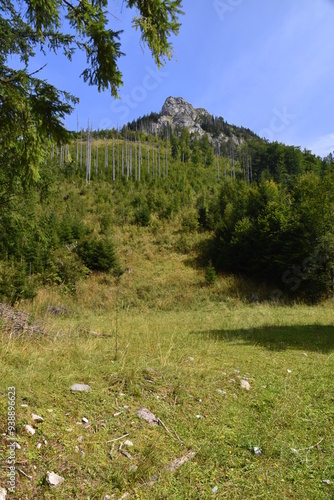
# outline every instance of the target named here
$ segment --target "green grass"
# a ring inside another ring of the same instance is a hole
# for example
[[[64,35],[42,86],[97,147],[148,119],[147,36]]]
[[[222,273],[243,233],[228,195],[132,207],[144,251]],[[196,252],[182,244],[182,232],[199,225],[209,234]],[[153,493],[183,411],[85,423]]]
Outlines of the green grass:
[[[162,231],[155,238],[150,231],[129,229],[115,236],[122,251],[124,267],[131,267],[133,272],[124,274],[118,291],[113,277],[96,275],[80,285],[76,297],[59,296],[54,290],[42,290],[33,303],[20,305],[48,322],[49,334],[33,339],[1,337],[0,381],[1,429],[6,433],[7,386],[16,386],[17,437],[22,449],[16,451],[17,465],[31,480],[18,472],[15,498],[30,499],[103,499],[106,494],[119,498],[127,491],[130,498],[151,499],[208,499],[213,498],[334,499],[334,393],[333,389],[334,353],[333,301],[311,307],[300,304],[287,306],[270,304],[264,300],[257,304],[247,303],[248,285],[222,276],[211,286],[205,285],[205,271],[190,266],[194,253],[186,255],[172,250],[180,235]],[[137,418],[137,410],[142,407],[150,409],[166,426],[150,426]],[[112,440],[125,434],[134,443],[129,460],[118,451],[119,440],[115,442],[111,459]],[[44,482],[46,471],[55,471],[66,479],[59,489],[51,490]],[[45,310],[50,303],[66,305],[73,312],[65,317],[53,318]],[[168,463],[185,455],[189,449],[196,455],[175,472],[168,471]],[[23,426],[31,421],[31,413],[38,413],[45,421],[35,425],[37,434],[28,437]],[[92,389],[91,393],[73,394],[69,389],[75,382],[88,383]],[[249,380],[250,391],[240,389],[241,378]],[[1,468],[0,485],[5,486],[7,469]],[[115,360],[115,342],[116,320],[118,324],[118,352]],[[153,485],[147,485],[153,474],[158,480]],[[254,455],[254,446],[261,448],[262,455]],[[6,458],[6,441],[2,438],[2,450]],[[82,425],[82,417],[88,418],[89,426]],[[211,491],[216,485],[219,489],[216,495]],[[322,482],[330,479],[330,486]]]

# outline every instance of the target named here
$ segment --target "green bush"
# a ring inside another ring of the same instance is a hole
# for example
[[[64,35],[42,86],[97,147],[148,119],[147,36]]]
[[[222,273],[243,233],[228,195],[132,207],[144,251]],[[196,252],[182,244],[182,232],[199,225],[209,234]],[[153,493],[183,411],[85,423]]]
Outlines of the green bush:
[[[211,285],[215,283],[217,279],[217,275],[215,269],[210,261],[208,268],[207,266],[205,274],[205,279],[207,284]]]
[[[12,305],[20,299],[31,299],[35,297],[37,293],[33,279],[29,275],[25,261],[21,263],[8,262],[1,262],[0,267],[0,299],[9,303]]]
[[[76,289],[76,285],[80,280],[85,278],[89,274],[89,270],[82,262],[76,253],[66,248],[54,250],[50,255],[44,277],[46,283],[51,284],[61,285],[66,292],[74,292]]]
[[[199,226],[198,217],[197,213],[193,210],[188,210],[187,212],[186,210],[182,217],[182,229],[183,231],[188,233],[192,233],[197,231]]]
[[[106,237],[98,239],[96,237],[90,236],[80,241],[77,248],[77,253],[84,263],[90,270],[101,271],[108,271],[111,269],[118,271],[120,267],[113,242],[108,238]]]
[[[151,221],[151,216],[149,208],[146,206],[139,208],[135,215],[136,223],[141,226],[146,227],[150,225]]]

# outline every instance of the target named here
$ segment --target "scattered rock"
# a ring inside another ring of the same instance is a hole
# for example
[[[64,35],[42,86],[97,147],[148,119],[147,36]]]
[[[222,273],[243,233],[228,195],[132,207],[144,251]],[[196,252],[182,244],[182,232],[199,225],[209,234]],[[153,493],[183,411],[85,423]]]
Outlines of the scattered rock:
[[[0,500],[5,500],[7,495],[7,490],[4,488],[0,487]]]
[[[71,312],[70,310],[65,308],[66,307],[58,306],[51,306],[53,305],[49,306],[48,305],[47,312],[53,315],[58,316],[66,314]]]
[[[325,478],[322,482],[327,485],[330,485],[331,484],[330,480],[326,479]]]
[[[112,497],[109,495],[105,495],[103,500],[111,500]]]
[[[28,434],[34,435],[35,434],[35,430],[32,426],[28,425],[26,425],[24,426]]]
[[[91,391],[91,387],[89,385],[83,384],[74,384],[70,389],[71,391],[76,392],[87,392]]]
[[[121,454],[125,456],[126,458],[131,459],[132,459],[132,458],[131,454],[126,451],[122,449],[118,450],[122,453]]]
[[[186,462],[190,460],[195,456],[195,452],[191,451],[188,451],[183,457],[179,458],[178,458],[173,461],[167,466],[167,470],[174,471],[175,471],[180,467]]]
[[[65,480],[64,478],[53,472],[47,472],[46,475],[46,479],[45,477],[46,482],[50,487],[54,488],[60,486]]]
[[[259,455],[263,454],[262,453],[260,448],[255,446],[253,449],[254,453],[254,454]]]
[[[134,446],[132,442],[130,440],[126,440],[123,445],[125,446],[132,447]]]
[[[226,395],[226,392],[218,388],[217,391],[219,394]]]
[[[287,373],[292,373],[292,371],[288,369],[287,368]]]
[[[86,417],[82,417],[82,422],[87,424],[89,422],[87,418]]]
[[[218,486],[214,486],[216,487],[212,488],[212,491],[215,495],[218,491]]]
[[[42,444],[40,443],[37,444],[37,449],[40,449],[42,446]]]
[[[137,416],[140,418],[146,421],[147,423],[155,425],[158,425],[159,422],[155,415],[149,410],[145,408],[141,408],[139,411],[138,409]]]
[[[250,385],[248,381],[241,379],[240,384],[241,384],[241,388],[247,390],[247,391],[250,390]]]
[[[201,419],[203,417],[199,414],[197,414],[196,417],[197,419]]]
[[[36,414],[33,413],[31,416],[33,421],[37,423],[40,423],[44,421],[44,419],[40,416]]]

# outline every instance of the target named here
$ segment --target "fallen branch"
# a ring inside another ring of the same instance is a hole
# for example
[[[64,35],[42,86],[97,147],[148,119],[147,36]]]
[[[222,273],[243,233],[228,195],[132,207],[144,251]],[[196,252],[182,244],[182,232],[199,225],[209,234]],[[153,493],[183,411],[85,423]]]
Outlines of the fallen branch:
[[[167,427],[166,426],[158,416],[157,419],[157,420],[159,424],[163,426],[163,427],[169,435],[170,434],[171,434]]]
[[[307,449],[307,451],[312,449],[318,446],[324,439],[324,437],[322,437],[316,444],[309,447],[303,448],[296,450],[298,449],[291,448],[291,452],[292,451],[295,453],[297,453],[301,451],[306,451]]]
[[[113,443],[111,442],[117,441],[129,436],[129,433],[125,434],[123,436],[110,440],[105,443],[109,444],[107,443]]]
[[[32,480],[32,476],[27,475],[25,472],[18,468],[15,469],[19,471],[17,472],[19,472],[24,476],[30,480]]]

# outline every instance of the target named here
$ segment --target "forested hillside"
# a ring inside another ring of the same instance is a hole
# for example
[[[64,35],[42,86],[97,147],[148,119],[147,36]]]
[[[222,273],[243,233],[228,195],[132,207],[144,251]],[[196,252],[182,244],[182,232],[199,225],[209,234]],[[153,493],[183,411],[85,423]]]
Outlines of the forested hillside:
[[[167,224],[179,226],[183,235],[206,231],[211,242],[201,253],[199,261],[205,266],[212,262],[216,270],[250,277],[255,282],[267,282],[275,290],[271,298],[281,298],[287,294],[313,300],[331,295],[334,283],[334,241],[333,226],[334,204],[334,160],[332,156],[323,159],[299,148],[265,141],[245,134],[237,144],[234,136],[217,143],[206,132],[200,137],[185,128],[162,127],[152,135],[141,131],[143,119],[120,130],[93,131],[89,129],[71,133],[69,144],[50,144],[45,160],[40,166],[39,177],[27,184],[15,178],[2,198],[0,255],[1,259],[0,291],[2,299],[13,303],[21,298],[32,298],[40,286],[60,286],[65,293],[74,293],[78,282],[94,271],[111,272],[116,276],[122,273],[121,256],[113,241],[113,227],[128,225],[139,225],[157,233],[160,227]],[[181,246],[181,251],[187,251],[187,245]],[[0,174],[5,178],[4,168]]]

